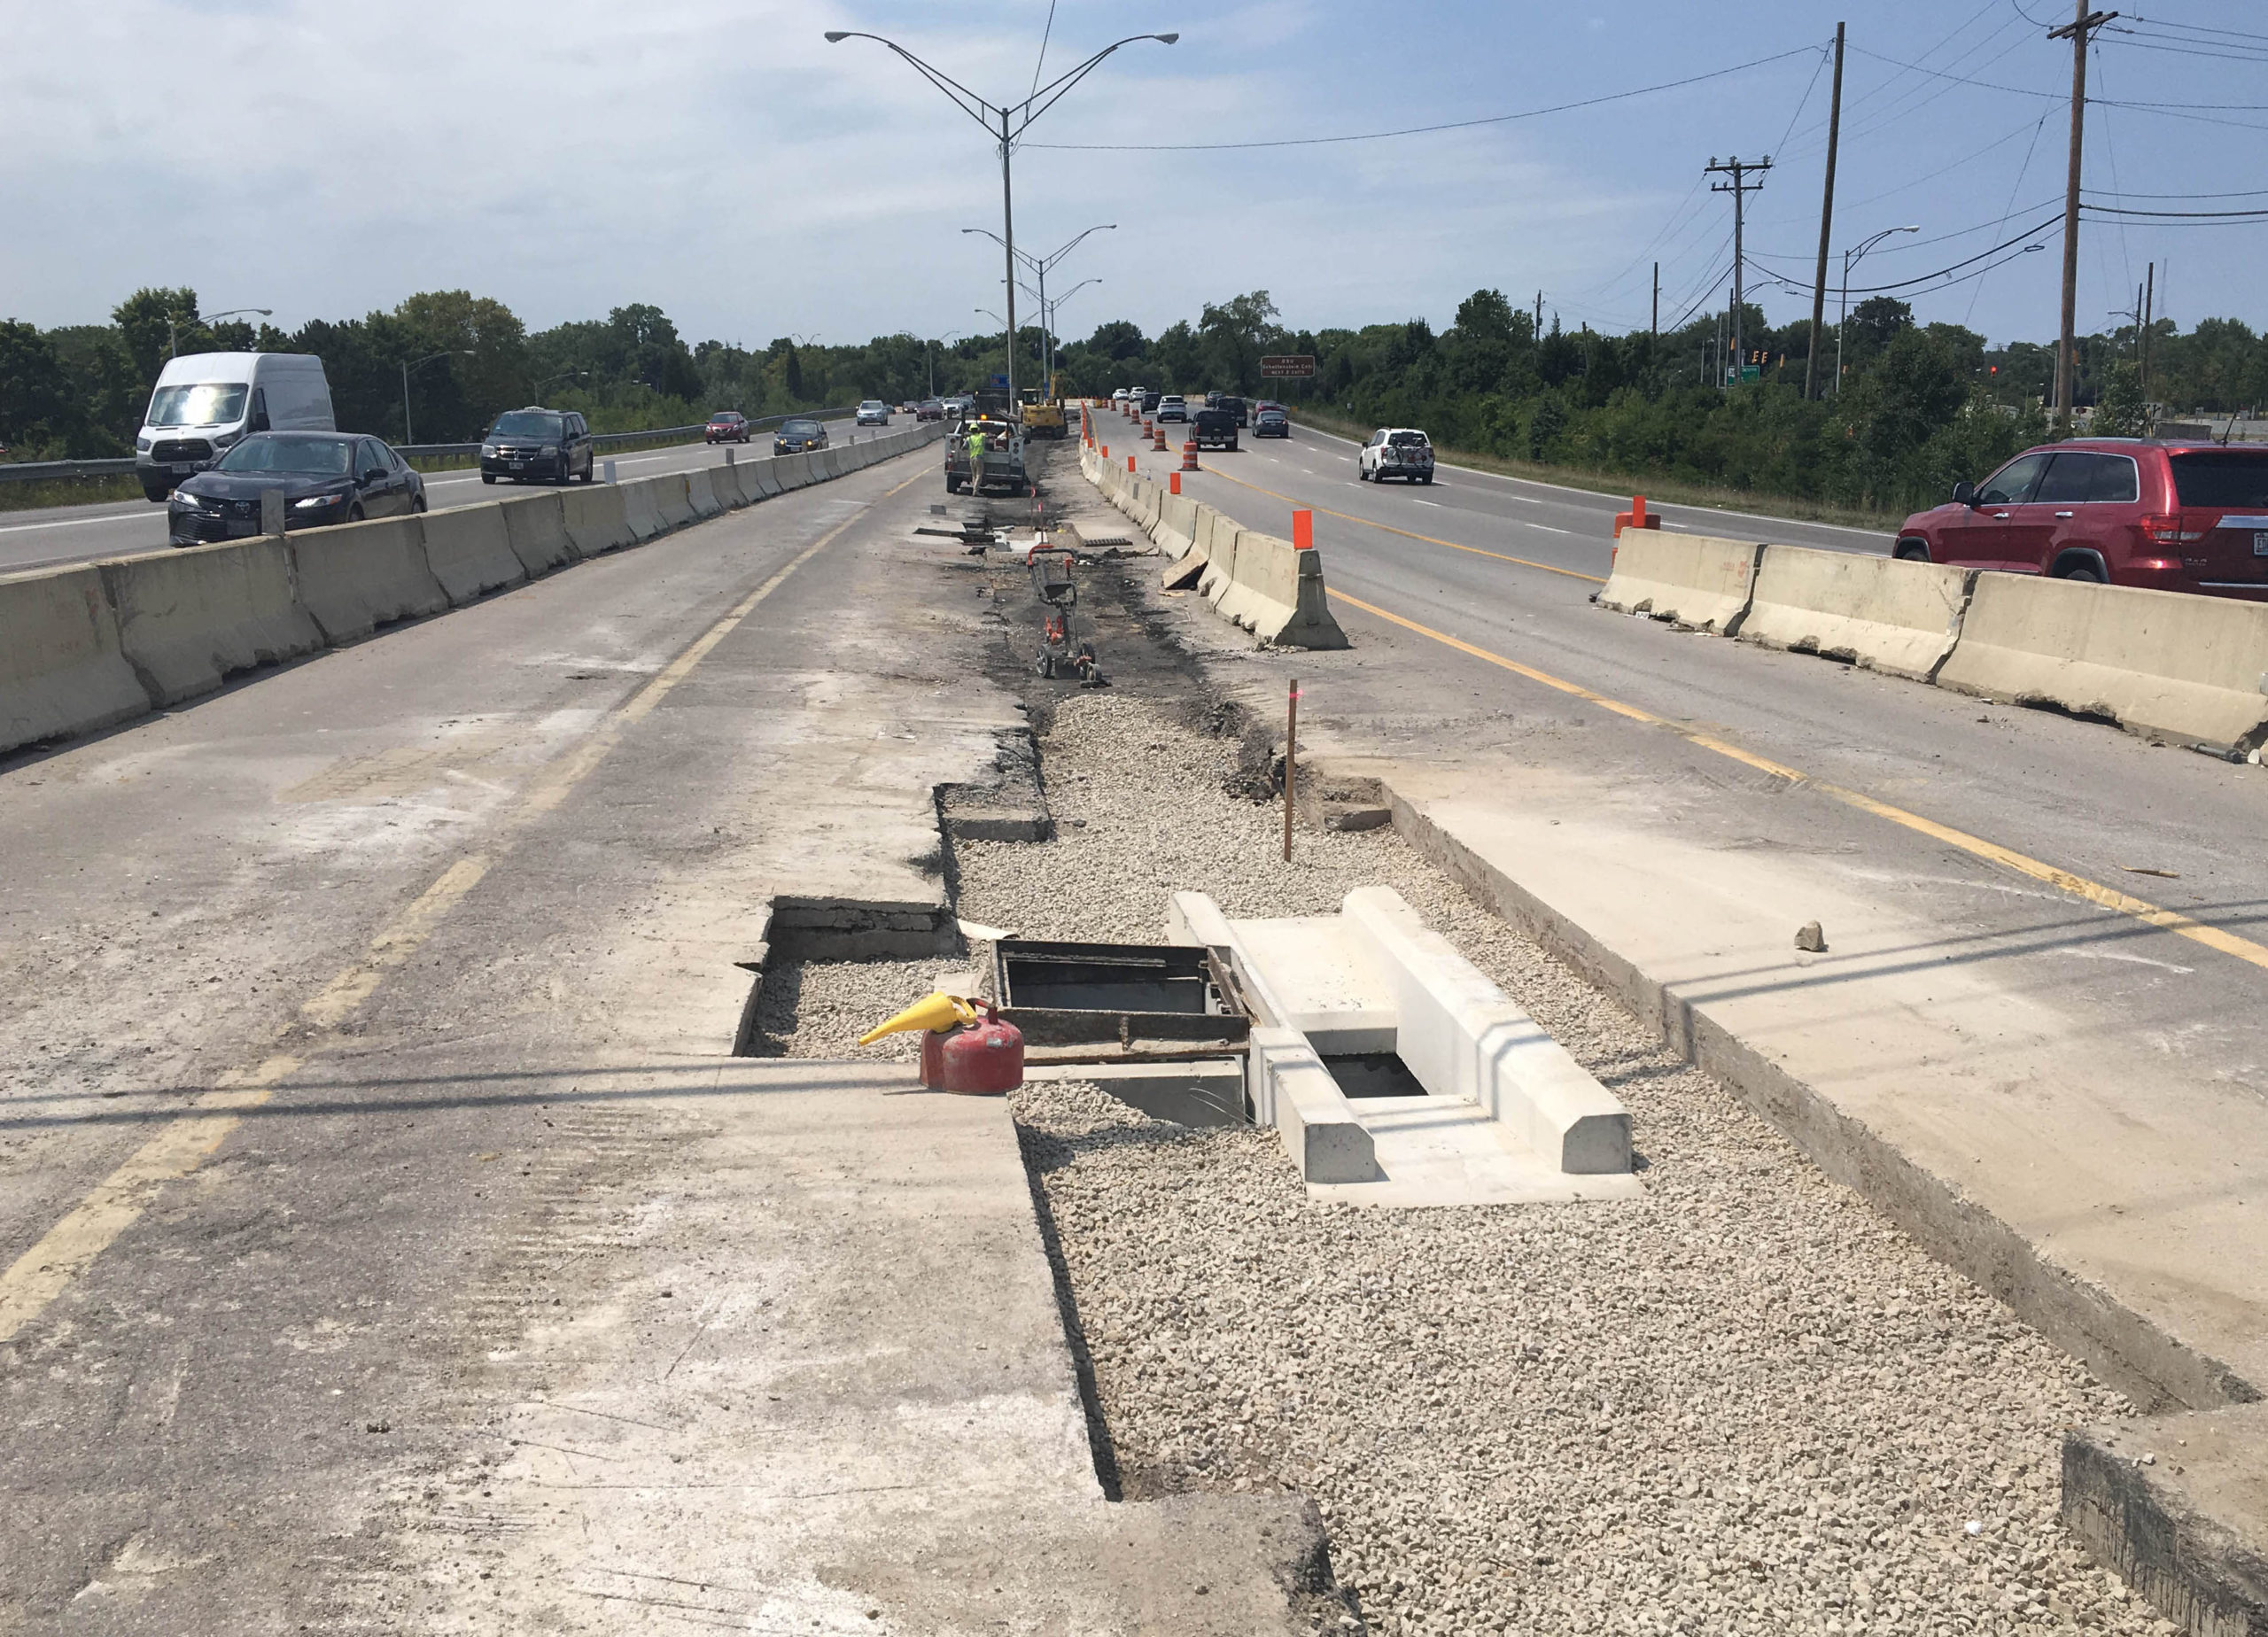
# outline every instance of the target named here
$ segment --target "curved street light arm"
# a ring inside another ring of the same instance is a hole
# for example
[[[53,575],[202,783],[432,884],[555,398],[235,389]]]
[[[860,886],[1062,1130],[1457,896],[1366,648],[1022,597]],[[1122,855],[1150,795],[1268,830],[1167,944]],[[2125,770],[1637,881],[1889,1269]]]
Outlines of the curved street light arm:
[[[830,44],[851,38],[873,40],[900,57],[996,137],[999,135],[991,117],[996,113],[1005,120],[1008,111],[1004,107],[993,105],[972,90],[886,37],[863,31],[829,30],[823,36]]]
[[[1005,119],[1019,112],[1021,117],[1010,134],[1012,138],[1020,135],[1108,57],[1126,45],[1146,40],[1153,40],[1170,46],[1180,38],[1177,33],[1138,35],[1122,39],[1106,47],[1033,94],[1021,104],[1001,111]]]

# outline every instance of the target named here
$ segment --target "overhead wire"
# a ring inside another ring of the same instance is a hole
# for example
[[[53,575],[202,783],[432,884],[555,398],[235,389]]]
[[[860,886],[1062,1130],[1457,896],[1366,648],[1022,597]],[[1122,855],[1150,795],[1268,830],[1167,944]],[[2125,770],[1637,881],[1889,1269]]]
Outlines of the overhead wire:
[[[1033,148],[1086,151],[1224,151],[1354,144],[1495,126],[1612,104],[1736,75],[1808,53],[1815,48],[1804,46],[1739,64],[1648,86],[1503,114],[1408,128],[1335,135],[1226,142],[1158,144],[1031,144]]]
[[[2003,212],[1999,225],[2004,228],[2006,223],[2016,213],[2016,198],[2022,189],[2036,151],[2039,138],[2053,109],[2043,109],[2033,127],[2032,138],[2011,189],[2008,204]],[[1962,324],[1966,329],[1973,318],[1975,307],[1983,292],[1984,278],[1981,275],[1973,284],[1969,301],[1964,311]]]

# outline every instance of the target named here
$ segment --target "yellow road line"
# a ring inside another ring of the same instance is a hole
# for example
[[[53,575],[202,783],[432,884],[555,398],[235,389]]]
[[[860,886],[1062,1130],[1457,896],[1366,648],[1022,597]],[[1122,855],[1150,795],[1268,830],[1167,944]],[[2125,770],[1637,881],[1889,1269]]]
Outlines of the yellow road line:
[[[1234,477],[1213,468],[1203,467],[1204,472],[1296,507],[1305,507],[1318,513],[1404,538],[1600,585],[1606,583],[1604,578],[1425,535],[1325,508],[1307,505],[1294,498]]]
[[[2268,947],[1863,794],[1813,779],[1800,771],[1456,638],[1334,588],[1329,597],[1453,649],[1643,724],[1667,728],[1697,746],[1759,770],[1803,785],[1831,799],[2019,873],[2092,904],[2186,938],[2268,971]]]
[[[276,1054],[193,1100],[190,1112],[170,1120],[0,1275],[0,1345],[34,1319],[144,1213],[160,1187],[196,1172],[239,1123],[242,1110],[267,1103],[276,1083],[294,1071],[374,994],[387,974],[404,965],[492,868],[496,854],[484,851],[459,858],[377,932],[359,960],[326,983],[298,1010],[301,1020],[319,1033],[296,1054]],[[584,742],[536,780],[499,828],[508,835],[557,805],[618,741],[625,726],[649,715],[716,646],[799,569],[848,530],[866,509],[863,507],[786,563],[698,638],[597,727]],[[928,474],[925,469],[886,492],[885,500]]]

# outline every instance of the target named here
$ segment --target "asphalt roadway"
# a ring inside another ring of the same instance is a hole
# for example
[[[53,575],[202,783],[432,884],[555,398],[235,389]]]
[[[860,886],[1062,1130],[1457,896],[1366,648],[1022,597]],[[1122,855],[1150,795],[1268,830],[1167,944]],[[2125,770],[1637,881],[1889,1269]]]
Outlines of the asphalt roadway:
[[[142,500],[0,512],[0,574],[167,547],[167,507]],[[723,463],[726,448],[696,442],[610,456],[600,454],[601,474],[610,459],[620,478],[626,479]],[[520,486],[503,483],[485,488],[477,471],[469,469],[424,473],[429,506],[437,510],[522,491]],[[730,446],[736,459],[763,457],[771,452],[768,430],[744,445]],[[828,423],[829,437],[839,441],[874,435],[872,428],[858,433],[848,419]],[[896,414],[891,430],[902,429],[908,418]]]

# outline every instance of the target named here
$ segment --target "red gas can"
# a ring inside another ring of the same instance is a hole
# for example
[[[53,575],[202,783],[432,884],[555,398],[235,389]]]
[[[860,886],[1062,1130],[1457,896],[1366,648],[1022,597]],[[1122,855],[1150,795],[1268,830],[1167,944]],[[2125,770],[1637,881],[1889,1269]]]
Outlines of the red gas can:
[[[924,1082],[951,1093],[997,1096],[1015,1089],[1023,1082],[1024,1051],[1021,1031],[998,1018],[997,1011],[989,1007],[984,1021],[961,1026],[939,1038],[940,1079]]]

